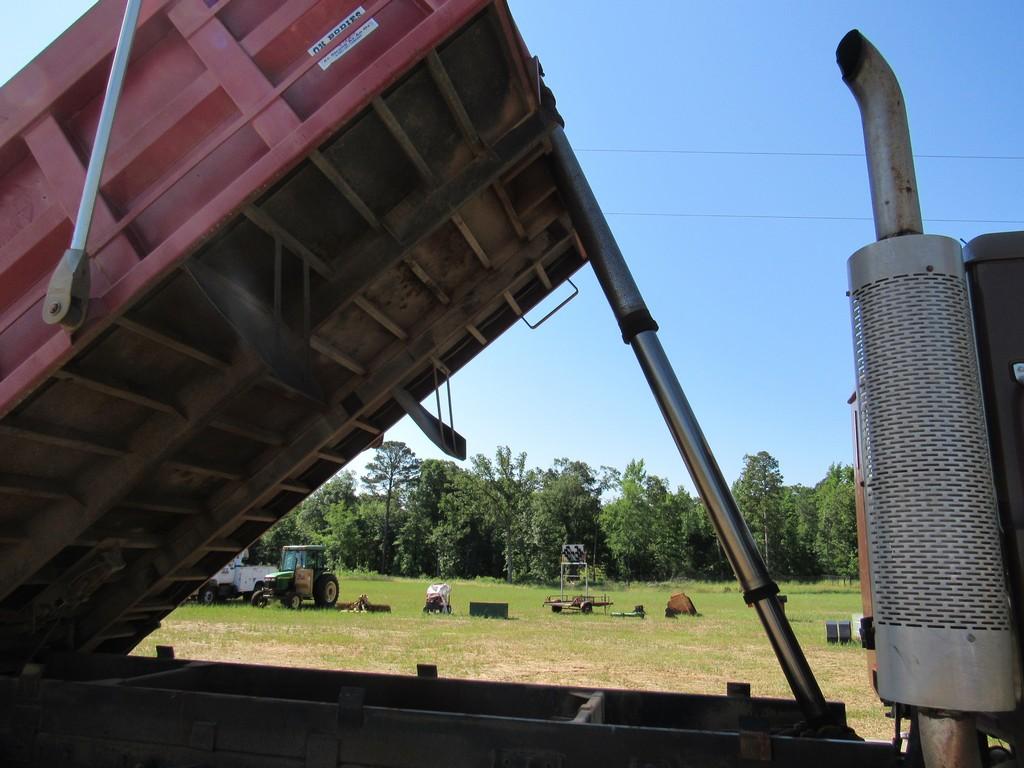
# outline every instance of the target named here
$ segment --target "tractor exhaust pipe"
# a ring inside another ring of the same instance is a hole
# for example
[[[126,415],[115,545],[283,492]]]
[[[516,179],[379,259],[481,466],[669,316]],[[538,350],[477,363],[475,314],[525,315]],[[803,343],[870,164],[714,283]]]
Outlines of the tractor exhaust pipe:
[[[836,62],[861,111],[877,241],[857,251],[848,261],[863,480],[868,553],[878,668],[877,689],[882,700],[915,706],[927,768],[973,768],[979,764],[975,713],[1013,710],[1015,703],[1014,652],[991,462],[965,271],[959,243],[950,238],[924,234],[906,114],[901,90],[889,65],[870,42],[854,29],[839,43]]]
[[[852,30],[843,37],[836,51],[837,61],[844,81],[852,92],[860,110],[868,162],[869,181],[877,241],[908,234],[922,234],[923,227],[907,116],[901,88],[890,66],[873,45],[857,30]]]

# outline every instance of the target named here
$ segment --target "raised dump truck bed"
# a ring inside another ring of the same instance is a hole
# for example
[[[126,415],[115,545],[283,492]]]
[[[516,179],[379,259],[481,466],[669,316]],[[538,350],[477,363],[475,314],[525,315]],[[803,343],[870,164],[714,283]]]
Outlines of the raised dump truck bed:
[[[156,0],[144,3],[113,133],[89,244],[92,289],[86,321],[74,334],[42,320],[47,282],[70,239],[124,2],[103,0],[0,90],[0,397],[0,659],[9,670],[45,648],[126,653],[202,582],[368,445],[580,267],[584,258],[553,178],[547,138],[558,119],[503,2],[480,0]],[[465,448],[456,434],[434,424],[454,454]]]
[[[104,0],[0,91],[0,338],[0,763],[30,766],[404,766],[739,765],[774,760],[779,764],[891,766],[896,754],[889,746],[848,740],[843,707],[802,695],[793,701],[755,699],[740,685],[717,697],[441,680],[427,664],[420,678],[175,661],[125,655],[195,588],[407,413],[451,455],[465,454],[465,440],[418,403],[584,264],[584,242],[625,337],[656,350],[655,327],[559,126],[559,118],[502,0],[154,0],[144,3],[88,244],[91,283],[84,323],[74,331],[44,322],[59,313],[44,295],[71,236],[124,1]],[[791,663],[800,651],[775,621],[771,644]]]

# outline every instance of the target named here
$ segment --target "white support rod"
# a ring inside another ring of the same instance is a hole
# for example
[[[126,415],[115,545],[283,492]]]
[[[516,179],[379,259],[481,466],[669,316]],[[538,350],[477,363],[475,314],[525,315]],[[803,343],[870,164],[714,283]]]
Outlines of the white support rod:
[[[94,209],[112,130],[113,121],[124,82],[142,0],[128,0],[116,47],[84,184],[70,249],[85,250],[93,217]]]

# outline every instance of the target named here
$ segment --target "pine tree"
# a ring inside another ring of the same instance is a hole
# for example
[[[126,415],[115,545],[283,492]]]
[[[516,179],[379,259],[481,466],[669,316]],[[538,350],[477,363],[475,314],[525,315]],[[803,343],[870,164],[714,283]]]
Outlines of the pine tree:
[[[380,573],[385,574],[390,573],[390,545],[392,512],[399,506],[402,492],[418,474],[420,462],[405,443],[397,441],[385,441],[375,452],[374,458],[366,465],[366,473],[361,479],[370,492],[382,498],[384,505],[381,545],[381,560]]]

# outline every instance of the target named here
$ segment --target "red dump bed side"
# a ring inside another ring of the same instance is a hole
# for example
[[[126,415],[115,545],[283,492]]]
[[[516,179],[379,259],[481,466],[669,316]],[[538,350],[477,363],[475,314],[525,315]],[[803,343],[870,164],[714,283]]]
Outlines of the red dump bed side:
[[[127,651],[206,578],[405,414],[397,393],[422,399],[581,266],[584,259],[553,179],[546,140],[558,118],[502,0],[152,0],[144,2],[90,235],[91,296],[86,323],[73,334],[42,322],[42,302],[49,277],[69,243],[124,2],[103,0],[0,90],[0,453],[0,662],[42,645]]]
[[[272,2],[159,0],[144,3],[131,65],[120,103],[89,246],[93,267],[93,324],[73,343],[67,334],[41,323],[41,303],[47,280],[70,239],[124,2],[103,0],[0,90],[0,108],[5,119],[0,134],[0,412],[5,413],[88,338],[175,266],[249,199],[267,187],[443,39],[487,5],[486,0],[337,0]],[[347,38],[343,31],[313,56],[307,51],[356,13],[378,24],[371,34],[325,70],[318,65]],[[521,57],[515,57],[524,86],[528,85]]]

